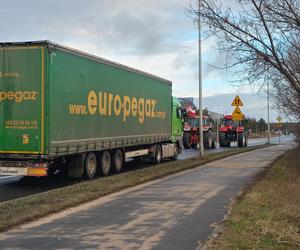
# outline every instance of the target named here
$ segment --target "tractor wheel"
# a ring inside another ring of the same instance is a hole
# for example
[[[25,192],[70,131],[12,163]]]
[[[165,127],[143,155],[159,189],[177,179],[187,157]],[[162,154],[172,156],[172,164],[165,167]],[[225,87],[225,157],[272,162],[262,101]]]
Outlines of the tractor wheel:
[[[203,144],[205,149],[211,149],[212,147],[213,142],[212,141],[212,134],[210,130],[209,130],[203,133]]]
[[[219,135],[219,143],[220,147],[226,147],[227,146],[226,139],[226,134],[224,132],[220,132]]]
[[[197,149],[197,143],[192,143],[194,144],[191,144],[192,149]]]
[[[244,147],[247,147],[248,143],[248,138],[246,134],[244,137]]]
[[[210,148],[215,149],[216,149],[216,141],[214,139],[212,142],[212,147]]]
[[[238,138],[237,139],[238,143],[238,147],[243,147],[244,145],[244,133],[238,133]]]
[[[190,133],[188,132],[184,132],[183,135],[183,145],[185,149],[189,149],[191,148],[190,141]]]

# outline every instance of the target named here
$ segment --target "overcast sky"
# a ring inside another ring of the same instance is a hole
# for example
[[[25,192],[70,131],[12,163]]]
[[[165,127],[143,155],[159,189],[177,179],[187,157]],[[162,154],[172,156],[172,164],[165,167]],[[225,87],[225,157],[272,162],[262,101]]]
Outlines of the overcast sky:
[[[178,96],[197,96],[198,88],[198,37],[197,28],[187,11],[194,0],[91,0],[87,1],[77,0],[53,0],[49,1],[31,0],[11,0],[9,1],[1,1],[0,14],[1,29],[0,36],[0,41],[15,41],[48,40],[81,50],[158,75],[173,82],[173,95]],[[223,55],[216,52],[216,44],[212,37],[211,39],[203,41],[203,95],[207,97],[227,93],[238,94],[249,93],[254,95],[257,91],[247,87],[240,88],[234,87],[227,81],[231,77],[223,70],[217,69],[208,65],[222,66]],[[251,116],[255,116],[255,111],[249,111]]]

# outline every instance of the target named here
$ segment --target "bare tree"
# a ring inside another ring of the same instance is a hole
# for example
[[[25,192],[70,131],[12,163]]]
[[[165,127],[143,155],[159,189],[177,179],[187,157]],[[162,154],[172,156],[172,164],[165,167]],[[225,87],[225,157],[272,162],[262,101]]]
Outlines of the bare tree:
[[[191,10],[195,19],[201,18],[208,31],[208,35],[213,35],[218,37],[219,50],[227,56],[226,68],[232,71],[239,81],[246,81],[251,84],[258,83],[262,84],[271,83],[273,87],[273,92],[284,111],[300,119],[300,42],[299,38],[300,32],[300,0],[230,0],[231,7],[225,7],[217,0],[201,0],[201,14],[196,8]]]

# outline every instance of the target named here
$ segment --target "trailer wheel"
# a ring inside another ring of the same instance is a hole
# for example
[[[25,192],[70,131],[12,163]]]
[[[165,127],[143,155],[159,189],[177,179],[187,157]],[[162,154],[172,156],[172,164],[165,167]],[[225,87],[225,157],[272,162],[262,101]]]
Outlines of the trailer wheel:
[[[105,151],[100,154],[100,170],[101,174],[105,176],[109,175],[111,167],[111,156],[109,151]]]
[[[244,134],[242,133],[238,133],[238,140],[237,138],[238,142],[238,147],[243,147],[244,145]]]
[[[162,163],[161,162],[162,158],[162,149],[160,145],[156,145],[155,155],[154,162],[156,164]]]
[[[84,175],[87,179],[91,179],[95,176],[97,169],[97,159],[95,154],[93,153],[89,153],[86,157],[84,163]]]
[[[121,171],[123,166],[124,160],[123,154],[122,150],[118,149],[113,152],[112,161],[113,168],[116,173],[122,172]]]

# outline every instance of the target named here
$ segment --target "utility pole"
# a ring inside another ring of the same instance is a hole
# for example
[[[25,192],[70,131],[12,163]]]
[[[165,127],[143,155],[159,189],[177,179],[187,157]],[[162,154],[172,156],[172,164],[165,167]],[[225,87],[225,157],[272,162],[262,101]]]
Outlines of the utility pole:
[[[201,0],[198,0],[198,30],[199,48],[198,46],[199,54],[199,140],[199,158],[202,159],[203,159],[204,155],[203,144],[203,124],[202,101],[202,59],[201,52],[202,54],[201,41]]]
[[[216,127],[217,127],[216,132],[217,141],[219,144],[219,115],[218,117],[219,113],[218,114],[219,110],[219,105],[217,105],[217,114]]]
[[[267,90],[268,94],[267,92],[268,106],[268,144],[270,144],[270,84],[268,80]]]

